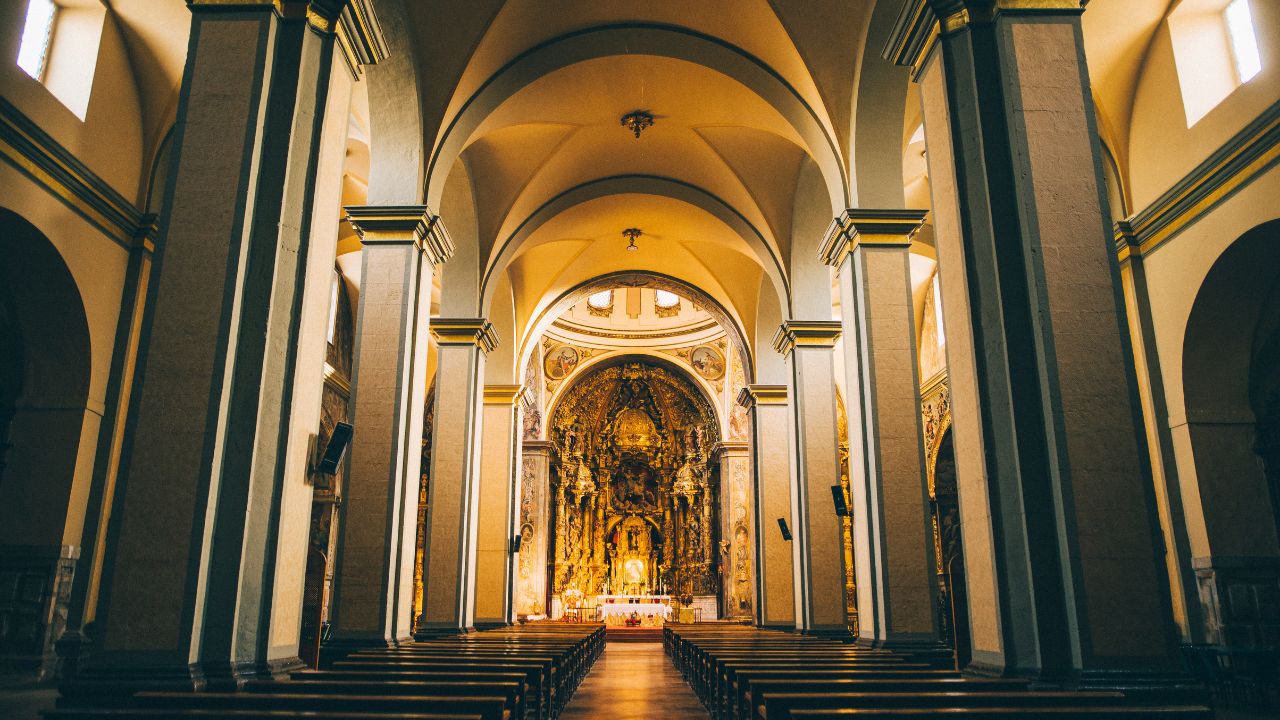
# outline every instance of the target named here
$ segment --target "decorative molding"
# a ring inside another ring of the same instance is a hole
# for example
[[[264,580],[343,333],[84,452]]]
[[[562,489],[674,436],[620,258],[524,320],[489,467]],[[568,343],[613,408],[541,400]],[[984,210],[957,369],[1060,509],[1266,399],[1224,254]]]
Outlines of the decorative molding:
[[[431,213],[426,206],[417,205],[399,206],[345,206],[346,218],[356,231],[362,244],[414,244],[427,255],[432,265],[439,265],[447,261],[454,253],[454,245],[440,217]]]
[[[526,391],[524,385],[485,385],[483,391],[483,402],[487,405],[515,405],[520,402]]]
[[[860,246],[900,247],[905,248],[910,246],[911,241],[922,225],[929,211],[914,209],[849,209],[834,219],[819,250],[819,257],[824,263],[833,267],[839,267],[846,256]]]
[[[782,355],[788,354],[797,347],[815,347],[832,348],[842,332],[841,322],[837,321],[811,321],[791,320],[783,323],[773,338],[773,348]]]
[[[915,78],[940,37],[960,32],[977,23],[990,23],[1001,15],[1062,14],[1079,15],[1083,10],[1084,0],[908,0],[900,12],[881,55],[885,59],[897,65],[910,67]]]
[[[660,338],[676,337],[704,332],[720,325],[716,320],[712,319],[699,325],[681,327],[671,331],[651,332],[640,330],[633,332],[611,332],[596,330],[580,324],[560,318],[552,322],[552,327],[558,330],[595,337],[624,340],[648,340]]]
[[[326,361],[324,364],[324,384],[335,390],[344,397],[349,398],[351,389],[350,380]]]
[[[0,157],[45,189],[123,248],[142,247],[147,250],[154,249],[156,230],[154,216],[143,214],[129,201],[4,98],[0,97]]]
[[[337,32],[338,43],[349,68],[357,74],[360,66],[376,64],[388,56],[389,50],[373,7],[371,0],[348,0],[338,17]]]
[[[499,340],[490,322],[483,318],[432,318],[430,322],[430,332],[440,346],[475,345],[488,354],[499,345]]]
[[[1168,190],[1144,209],[1127,219],[1116,223],[1114,239],[1118,260],[1124,262],[1134,255],[1146,256],[1206,215],[1212,209],[1275,165],[1280,158],[1280,101],[1272,105]]]
[[[785,405],[788,400],[788,389],[786,385],[772,385],[757,384],[744,386],[735,399],[740,406],[748,408],[761,405]]]

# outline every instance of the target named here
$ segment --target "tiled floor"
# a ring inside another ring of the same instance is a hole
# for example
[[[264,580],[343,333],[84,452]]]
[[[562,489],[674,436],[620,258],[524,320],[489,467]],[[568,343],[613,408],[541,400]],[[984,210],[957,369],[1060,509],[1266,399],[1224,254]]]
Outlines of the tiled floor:
[[[615,643],[608,645],[561,715],[561,720],[707,720],[709,715],[663,652],[661,643]]]

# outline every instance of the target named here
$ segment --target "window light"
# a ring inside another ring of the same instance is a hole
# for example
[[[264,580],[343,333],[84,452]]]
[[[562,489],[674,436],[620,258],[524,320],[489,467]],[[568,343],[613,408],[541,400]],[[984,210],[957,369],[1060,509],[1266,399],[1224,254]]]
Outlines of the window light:
[[[662,308],[670,308],[679,305],[681,298],[677,295],[668,291],[660,290],[655,290],[655,306]]]
[[[1234,0],[1227,5],[1224,14],[1236,70],[1241,83],[1247,82],[1261,71],[1261,61],[1255,31],[1248,0]]]
[[[28,75],[37,80],[42,80],[45,72],[55,16],[57,8],[51,0],[30,0],[21,40],[17,63]]]
[[[598,309],[605,309],[611,307],[612,303],[612,290],[605,290],[593,294],[589,296],[587,301],[589,306]]]

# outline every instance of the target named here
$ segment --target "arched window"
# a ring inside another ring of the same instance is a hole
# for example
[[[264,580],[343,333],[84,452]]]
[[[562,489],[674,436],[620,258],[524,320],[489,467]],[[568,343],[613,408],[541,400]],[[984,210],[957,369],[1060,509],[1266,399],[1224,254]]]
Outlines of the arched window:
[[[589,296],[587,301],[589,306],[596,309],[605,309],[612,306],[612,290],[605,290],[593,294]]]

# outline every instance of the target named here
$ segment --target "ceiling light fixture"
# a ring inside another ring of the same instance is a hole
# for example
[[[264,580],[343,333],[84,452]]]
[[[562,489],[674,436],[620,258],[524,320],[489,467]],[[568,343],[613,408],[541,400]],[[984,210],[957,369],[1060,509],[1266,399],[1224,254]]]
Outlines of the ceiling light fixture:
[[[640,138],[642,131],[654,125],[654,116],[649,112],[645,110],[636,110],[621,116],[621,125],[626,127],[633,132],[636,138]]]
[[[640,250],[635,243],[636,239],[643,234],[642,230],[635,228],[629,228],[622,231],[623,236],[629,239],[629,243],[625,250],[633,252]]]

